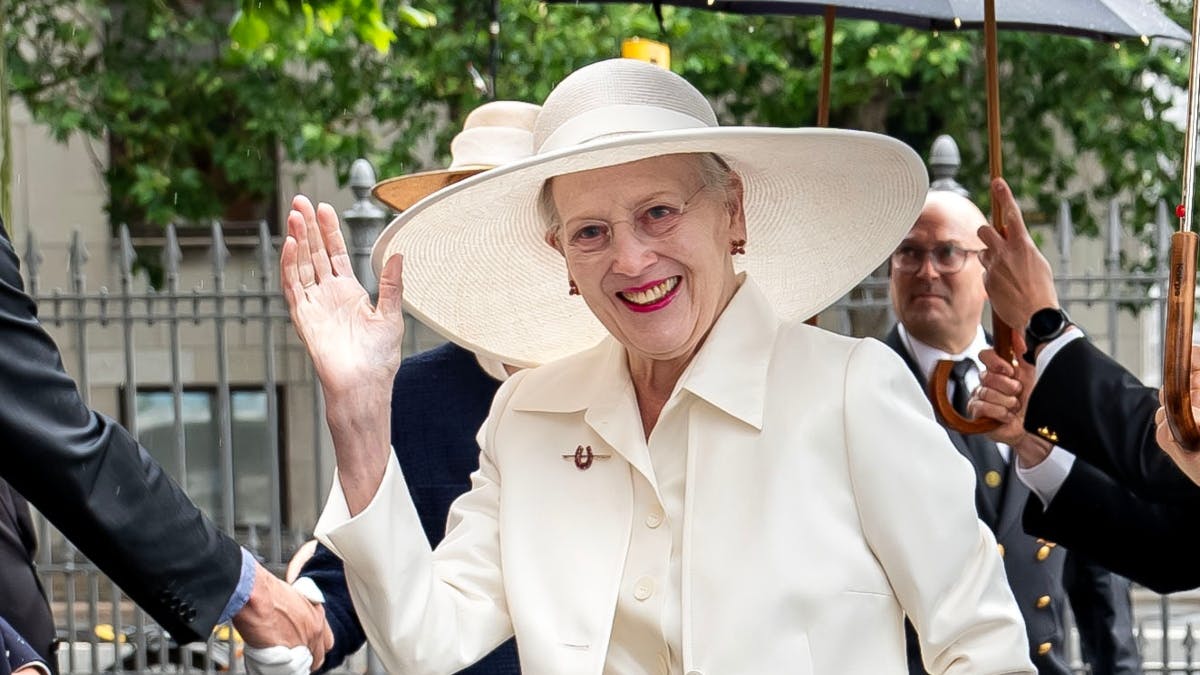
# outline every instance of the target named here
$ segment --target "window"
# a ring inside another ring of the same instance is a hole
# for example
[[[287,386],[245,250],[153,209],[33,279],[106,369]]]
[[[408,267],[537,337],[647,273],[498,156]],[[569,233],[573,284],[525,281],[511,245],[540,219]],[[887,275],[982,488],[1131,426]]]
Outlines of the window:
[[[230,392],[234,486],[234,524],[239,529],[253,525],[265,530],[271,519],[270,494],[271,457],[269,451],[270,433],[279,440],[280,484],[281,511],[286,522],[286,505],[285,455],[282,428],[270,429],[267,425],[267,395],[262,388],[236,387]],[[224,522],[224,507],[219,448],[221,433],[218,422],[217,391],[215,387],[185,387],[181,400],[186,468],[186,483],[183,487],[195,503],[218,524]],[[139,388],[136,397],[138,435],[141,442],[155,459],[177,480],[181,474],[179,453],[175,436],[173,394],[169,389]]]

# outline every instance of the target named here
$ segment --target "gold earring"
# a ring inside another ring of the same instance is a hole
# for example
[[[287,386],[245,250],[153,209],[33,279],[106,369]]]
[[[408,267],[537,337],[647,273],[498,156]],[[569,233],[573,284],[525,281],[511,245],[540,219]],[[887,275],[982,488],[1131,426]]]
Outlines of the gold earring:
[[[745,254],[745,248],[746,240],[741,239],[731,241],[731,255]]]

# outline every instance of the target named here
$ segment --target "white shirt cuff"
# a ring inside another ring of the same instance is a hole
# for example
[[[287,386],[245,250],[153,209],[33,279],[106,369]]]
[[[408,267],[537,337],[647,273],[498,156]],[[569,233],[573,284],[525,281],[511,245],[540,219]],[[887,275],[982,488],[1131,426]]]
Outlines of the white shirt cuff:
[[[1085,336],[1082,330],[1076,326],[1073,326],[1061,335],[1045,345],[1037,355],[1035,367],[1036,368],[1035,383],[1041,376],[1055,355],[1065,346],[1075,339],[1083,338]]]
[[[1070,452],[1058,446],[1054,446],[1048,456],[1042,462],[1032,467],[1026,468],[1018,459],[1017,464],[1017,477],[1042,501],[1043,509],[1047,508],[1065,481],[1075,461],[1075,456]]]

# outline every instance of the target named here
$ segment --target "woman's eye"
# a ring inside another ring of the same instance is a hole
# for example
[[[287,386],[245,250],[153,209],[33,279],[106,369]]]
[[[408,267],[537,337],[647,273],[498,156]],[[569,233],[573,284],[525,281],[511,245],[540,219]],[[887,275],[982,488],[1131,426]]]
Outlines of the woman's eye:
[[[662,205],[651,207],[645,211],[645,216],[647,219],[652,221],[667,218],[677,214],[678,210],[672,207]]]
[[[594,240],[603,236],[604,234],[604,228],[600,225],[586,225],[577,230],[573,238],[578,241]]]

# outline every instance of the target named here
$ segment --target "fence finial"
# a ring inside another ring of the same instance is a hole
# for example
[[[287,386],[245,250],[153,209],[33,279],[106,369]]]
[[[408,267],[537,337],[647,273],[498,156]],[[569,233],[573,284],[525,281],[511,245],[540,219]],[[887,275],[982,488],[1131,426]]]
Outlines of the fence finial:
[[[222,226],[219,221],[214,220],[211,225],[211,232],[212,242],[209,254],[213,272],[215,276],[223,278],[225,270],[225,266],[230,254],[224,239]]]
[[[931,147],[929,159],[929,167],[932,178],[930,185],[930,190],[944,190],[954,192],[964,197],[969,197],[969,192],[955,179],[962,163],[959,149],[953,138],[945,133],[935,139]]]
[[[376,180],[375,171],[366,159],[360,158],[353,163],[350,173],[350,186],[356,197],[356,203],[343,213],[343,219],[350,233],[349,249],[354,270],[360,282],[373,297],[378,293],[378,282],[371,267],[370,258],[373,245],[386,224],[390,214],[375,204],[370,197],[370,191]]]
[[[27,277],[29,281],[30,295],[36,297],[37,293],[38,279],[40,267],[43,261],[43,257],[38,249],[35,238],[34,232],[31,228],[27,234],[24,260]]]
[[[178,241],[177,233],[175,224],[172,223],[167,225],[166,234],[166,242],[161,254],[162,258],[162,263],[165,269],[168,280],[177,280],[178,278],[182,261],[182,251]]]
[[[132,243],[129,229],[127,224],[122,224],[119,229],[120,253],[120,270],[123,276],[127,277],[132,275],[134,262],[136,261],[137,255]]]
[[[84,271],[84,267],[90,257],[83,240],[82,233],[77,226],[72,233],[69,249],[69,269],[74,277],[82,278]]]

